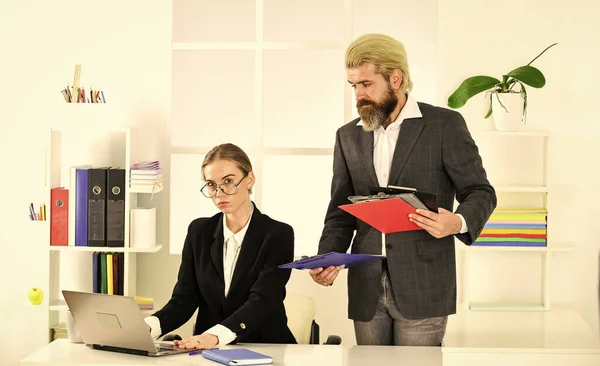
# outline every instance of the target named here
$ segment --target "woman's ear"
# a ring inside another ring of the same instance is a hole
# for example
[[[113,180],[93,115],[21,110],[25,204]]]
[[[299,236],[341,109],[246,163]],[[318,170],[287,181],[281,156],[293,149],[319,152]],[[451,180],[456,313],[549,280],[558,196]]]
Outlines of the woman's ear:
[[[249,172],[247,177],[246,180],[247,187],[249,190],[252,189],[255,183],[255,176],[253,172]]]

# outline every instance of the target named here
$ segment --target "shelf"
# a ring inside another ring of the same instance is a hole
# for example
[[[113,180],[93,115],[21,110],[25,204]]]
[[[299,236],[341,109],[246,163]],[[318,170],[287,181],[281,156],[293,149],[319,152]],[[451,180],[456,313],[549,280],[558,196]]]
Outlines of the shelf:
[[[469,309],[473,311],[491,311],[495,312],[502,311],[516,312],[514,311],[525,312],[537,312],[546,311],[550,310],[542,304],[532,303],[498,303],[492,302],[488,303],[482,302],[473,302],[469,304]]]
[[[136,188],[131,188],[130,186],[129,191],[129,193],[146,194],[155,194],[161,192],[163,189],[163,187],[160,187],[154,190],[154,192],[150,192],[143,190],[143,191]]]
[[[514,246],[496,246],[460,245],[458,250],[463,250],[485,252],[572,252],[576,248],[572,245],[566,244],[555,244],[550,246],[542,247]]]
[[[68,310],[68,306],[67,306],[65,301],[63,300],[54,300],[56,301],[52,301],[49,307],[49,310],[52,311],[64,311]]]
[[[494,189],[498,192],[526,193],[531,193],[535,192],[546,193],[548,192],[548,187],[544,185],[501,185],[495,186],[494,184]]]
[[[155,253],[162,249],[162,245],[158,245],[148,248],[134,248],[112,247],[99,247],[77,246],[50,246],[50,251],[62,251],[85,252],[116,252],[139,253]]]

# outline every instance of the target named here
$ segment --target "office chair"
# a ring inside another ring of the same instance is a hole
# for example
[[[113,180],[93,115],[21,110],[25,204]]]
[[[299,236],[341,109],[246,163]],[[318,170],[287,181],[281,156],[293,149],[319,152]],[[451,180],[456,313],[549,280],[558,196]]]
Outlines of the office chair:
[[[320,344],[320,328],[314,319],[316,312],[316,307],[314,299],[309,296],[297,293],[288,293],[284,302],[288,319],[288,325],[298,344]],[[334,335],[329,335],[324,345],[337,345],[341,344],[341,337]],[[182,338],[177,334],[168,334],[163,337],[163,341],[181,340]]]
[[[298,293],[288,292],[284,302],[288,319],[288,326],[299,344],[320,344],[320,328],[314,319],[316,312],[316,307],[314,299],[312,297]],[[334,335],[329,335],[324,344],[329,345],[337,345],[341,344],[341,337]]]

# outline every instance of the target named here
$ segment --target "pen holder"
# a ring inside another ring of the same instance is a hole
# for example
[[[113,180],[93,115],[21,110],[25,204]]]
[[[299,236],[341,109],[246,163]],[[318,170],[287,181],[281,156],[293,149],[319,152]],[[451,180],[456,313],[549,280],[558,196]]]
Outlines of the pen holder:
[[[150,248],[156,246],[156,209],[154,208],[132,208],[130,217],[131,229],[130,239],[131,239],[130,247],[135,248]]]

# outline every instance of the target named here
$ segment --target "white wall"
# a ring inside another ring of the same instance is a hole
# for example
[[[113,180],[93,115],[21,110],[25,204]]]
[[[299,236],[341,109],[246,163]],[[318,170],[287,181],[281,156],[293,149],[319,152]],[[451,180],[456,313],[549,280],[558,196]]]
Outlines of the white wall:
[[[43,180],[45,128],[60,121],[52,120],[64,105],[60,91],[73,80],[74,64],[83,64],[82,82],[85,86],[102,87],[109,107],[120,109],[128,119],[125,124],[162,126],[169,114],[170,83],[170,1],[109,0],[98,3],[64,0],[50,2],[41,0],[0,1],[0,43],[2,50],[0,61],[0,143],[1,168],[0,189],[4,193],[3,208],[0,212],[0,248],[3,254],[0,260],[0,323],[2,327],[3,340],[0,344],[0,365],[17,365],[19,360],[41,346],[39,338],[31,334],[38,328],[34,324],[46,321],[39,311],[27,303],[27,290],[43,277],[47,277],[47,267],[39,267],[27,252],[37,245],[22,239],[29,236],[33,223],[28,222],[26,207],[32,200],[39,201]],[[43,241],[42,246],[46,252],[48,241]]]

